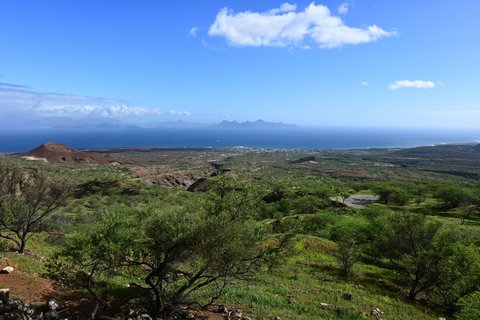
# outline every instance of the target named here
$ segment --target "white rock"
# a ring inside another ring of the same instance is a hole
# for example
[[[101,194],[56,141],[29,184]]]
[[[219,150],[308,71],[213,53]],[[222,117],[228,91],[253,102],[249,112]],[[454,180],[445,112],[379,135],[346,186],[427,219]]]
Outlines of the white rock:
[[[1,273],[5,274],[9,274],[13,272],[14,270],[14,268],[10,266],[6,266],[8,267],[4,267],[0,272]]]
[[[48,302],[48,306],[50,310],[54,311],[58,309],[59,307],[59,305],[53,300],[52,300]]]
[[[383,313],[380,308],[376,308],[371,311],[371,315],[376,316],[377,316]]]

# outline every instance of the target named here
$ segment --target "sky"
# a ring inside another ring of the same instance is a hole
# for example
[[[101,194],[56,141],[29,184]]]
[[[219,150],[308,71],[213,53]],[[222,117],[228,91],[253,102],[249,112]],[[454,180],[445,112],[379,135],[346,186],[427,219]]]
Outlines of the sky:
[[[282,1],[212,0],[202,1],[112,0],[0,0],[0,128],[46,126],[59,121],[78,123],[108,122],[141,123],[170,121],[213,122],[224,120],[252,121],[259,119],[309,126],[333,126],[475,128],[480,122],[480,3],[476,0],[429,0],[407,1],[396,0]]]

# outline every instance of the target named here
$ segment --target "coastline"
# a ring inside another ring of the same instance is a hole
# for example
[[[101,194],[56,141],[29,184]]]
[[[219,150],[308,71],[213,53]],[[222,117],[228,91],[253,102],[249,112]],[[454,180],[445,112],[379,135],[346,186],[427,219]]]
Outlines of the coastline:
[[[68,129],[63,130],[47,129],[13,130],[0,130],[0,153],[25,152],[41,144],[49,141],[66,144],[78,149],[92,150],[105,149],[146,149],[150,148],[167,149],[221,149],[228,148],[260,150],[333,151],[389,149],[404,148],[450,144],[475,144],[479,140],[480,131],[471,131],[414,130],[410,129],[324,128],[266,129],[195,129],[165,128],[163,129]]]

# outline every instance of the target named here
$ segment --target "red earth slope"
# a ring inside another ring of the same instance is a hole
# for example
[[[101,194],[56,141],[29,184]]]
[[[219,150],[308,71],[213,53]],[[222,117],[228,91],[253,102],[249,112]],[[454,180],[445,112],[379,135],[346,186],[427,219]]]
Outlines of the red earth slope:
[[[93,152],[87,152],[76,150],[66,145],[56,143],[48,142],[37,147],[26,154],[29,157],[33,157],[41,159],[45,159],[49,162],[62,163],[74,163],[93,164],[102,165],[109,164],[115,162],[115,160],[108,156],[101,154]]]

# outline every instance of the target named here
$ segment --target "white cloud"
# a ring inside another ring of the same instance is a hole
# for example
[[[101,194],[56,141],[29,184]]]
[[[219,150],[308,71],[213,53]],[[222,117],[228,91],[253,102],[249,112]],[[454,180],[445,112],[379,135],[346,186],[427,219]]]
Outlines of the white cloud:
[[[85,104],[81,105],[57,104],[42,103],[41,105],[33,109],[33,111],[44,115],[57,116],[66,116],[76,118],[92,117],[95,118],[125,118],[147,116],[177,115],[180,116],[191,116],[190,112],[186,111],[168,110],[164,110],[156,108],[151,109],[142,107],[135,107],[123,105],[93,105]]]
[[[284,3],[279,7],[281,8],[276,8],[269,10],[269,13],[272,14],[284,13],[287,12],[296,11],[297,7],[297,5],[296,4]]]
[[[349,3],[345,2],[346,3],[342,3],[338,8],[338,10],[337,8],[339,14],[347,14],[349,10]]]
[[[10,85],[2,84],[0,87],[0,123],[12,120],[25,123],[30,121],[34,122],[43,118],[67,118],[76,120],[80,119],[91,120],[111,119],[124,120],[128,122],[145,119],[154,119],[158,117],[167,116],[187,116],[192,115],[187,111],[183,111],[154,108],[149,108],[133,106],[128,105],[127,102],[119,99],[113,99],[74,95],[36,92],[19,85]]]
[[[363,86],[367,86],[370,84],[366,81],[362,81],[361,84]]]
[[[199,27],[192,27],[189,32],[189,35],[193,37],[196,37],[197,36],[198,28]]]
[[[339,17],[333,16],[327,6],[312,3],[302,11],[298,11],[295,4],[285,3],[279,7],[265,12],[254,12],[248,11],[236,13],[227,8],[221,9],[209,30],[209,35],[223,37],[233,46],[251,46],[255,47],[266,46],[280,47],[291,46],[301,47],[305,45],[314,44],[323,48],[330,48],[373,42],[381,38],[397,35],[395,31],[386,31],[375,25],[362,28],[348,27]]]
[[[392,90],[397,90],[403,88],[417,88],[426,89],[433,88],[435,87],[435,83],[431,81],[417,80],[398,80],[388,86]]]

